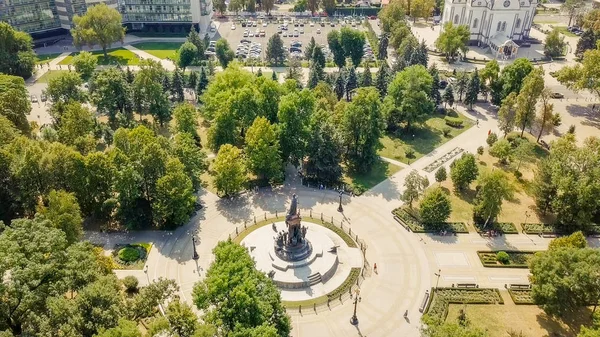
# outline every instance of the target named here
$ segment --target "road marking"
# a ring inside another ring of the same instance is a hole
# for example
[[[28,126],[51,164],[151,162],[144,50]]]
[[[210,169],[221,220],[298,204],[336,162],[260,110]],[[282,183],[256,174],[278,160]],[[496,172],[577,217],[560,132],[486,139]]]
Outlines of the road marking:
[[[464,281],[476,281],[476,278],[474,277],[456,276],[443,276],[443,279],[446,280]]]
[[[521,281],[527,278],[525,277],[494,277],[490,276],[489,279],[492,281]]]

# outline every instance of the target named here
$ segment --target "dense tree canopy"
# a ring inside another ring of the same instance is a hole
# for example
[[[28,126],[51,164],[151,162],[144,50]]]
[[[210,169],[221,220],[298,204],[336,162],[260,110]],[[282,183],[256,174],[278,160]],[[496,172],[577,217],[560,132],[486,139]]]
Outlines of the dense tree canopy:
[[[446,55],[446,59],[453,60],[456,58],[458,50],[459,51],[466,55],[468,41],[470,36],[469,27],[466,25],[455,25],[450,21],[445,23],[442,32],[435,42],[435,46]]]
[[[25,87],[25,83],[23,79],[15,76],[0,74],[0,116],[4,116],[6,118],[24,135],[29,135],[30,131],[30,126],[26,117],[31,110],[31,105],[29,100],[27,91]],[[0,29],[3,24],[5,23],[0,23]]]
[[[9,23],[4,22],[0,22],[0,73],[21,77],[27,79],[32,75],[36,60],[35,54],[33,50],[33,42],[31,36],[27,33],[15,30]]]
[[[412,125],[423,121],[434,111],[434,105],[430,97],[433,79],[425,67],[421,65],[414,65],[406,68],[397,74],[390,84],[387,90],[388,94],[385,100],[388,128],[392,128],[396,127],[400,124],[404,124],[408,129]]]
[[[105,59],[107,56],[107,50],[114,42],[123,41],[125,34],[125,29],[122,25],[122,17],[118,10],[110,7],[103,3],[89,7],[86,13],[82,16],[75,15],[73,18],[74,28],[70,30],[75,46],[89,45],[88,46],[98,45],[102,48]]]

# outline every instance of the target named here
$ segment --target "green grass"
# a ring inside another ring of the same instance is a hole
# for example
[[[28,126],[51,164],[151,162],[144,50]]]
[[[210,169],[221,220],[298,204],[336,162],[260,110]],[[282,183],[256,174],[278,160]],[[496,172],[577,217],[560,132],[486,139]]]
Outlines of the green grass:
[[[37,59],[36,64],[44,63],[49,62],[62,54],[60,53],[54,53],[52,54],[47,54],[37,55]]]
[[[48,71],[37,80],[36,82],[41,83],[47,83],[52,79],[59,76],[60,74],[68,72],[67,70],[50,70],[52,71]]]
[[[92,53],[97,59],[99,65],[114,65],[118,64],[123,65],[138,65],[140,60],[136,54],[126,49],[122,48],[116,48],[107,50],[108,54],[108,58],[104,58],[102,51],[93,51]],[[57,64],[62,65],[68,65],[73,63],[73,57],[79,53],[73,53]]]
[[[144,51],[152,55],[161,59],[165,59],[169,58],[172,59],[176,59],[177,52],[180,47],[183,43],[175,42],[144,42],[132,45],[134,47]]]
[[[463,126],[459,128],[450,127],[445,124],[444,115],[437,114],[425,122],[422,126],[416,126],[409,130],[400,130],[395,134],[387,134],[381,140],[383,147],[378,153],[381,156],[397,160],[406,163],[414,162],[446,142],[462,133],[473,125],[473,121],[461,114],[455,115],[463,121]],[[411,158],[407,158],[406,153],[406,149],[411,149],[415,152]],[[444,136],[442,130],[447,127],[451,130],[448,137]]]
[[[559,32],[566,36],[571,37],[578,37],[577,35],[569,31],[568,30],[566,26],[553,26],[553,28],[557,29]]]
[[[370,171],[365,173],[346,172],[343,179],[346,184],[350,186],[355,195],[359,195],[378,184],[401,169],[400,167],[381,160],[376,162]]]

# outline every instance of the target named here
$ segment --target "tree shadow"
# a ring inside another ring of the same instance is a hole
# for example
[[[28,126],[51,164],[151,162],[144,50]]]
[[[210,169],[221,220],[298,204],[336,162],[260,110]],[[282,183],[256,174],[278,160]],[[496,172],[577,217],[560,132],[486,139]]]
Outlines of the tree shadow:
[[[406,146],[409,146],[416,152],[424,155],[429,153],[436,149],[443,140],[443,133],[438,129],[421,126],[415,126],[409,129],[400,129],[388,136],[394,141],[397,139],[401,140]]]
[[[462,200],[468,203],[472,204],[474,201],[477,194],[477,191],[469,188],[469,189],[457,191],[454,191],[455,195],[459,197]]]
[[[586,307],[585,307],[567,314],[563,317],[559,318],[550,316],[543,312],[537,315],[536,319],[540,326],[547,331],[549,337],[559,336],[562,337],[575,337],[579,332],[581,326],[589,326],[592,324],[591,313],[591,309]]]
[[[572,105],[567,105],[566,109],[569,114],[573,116],[586,118],[585,119],[582,124],[595,127],[600,129],[600,113],[592,111],[593,104],[589,104],[585,106],[570,104]],[[600,107],[600,104],[595,104],[599,107]]]

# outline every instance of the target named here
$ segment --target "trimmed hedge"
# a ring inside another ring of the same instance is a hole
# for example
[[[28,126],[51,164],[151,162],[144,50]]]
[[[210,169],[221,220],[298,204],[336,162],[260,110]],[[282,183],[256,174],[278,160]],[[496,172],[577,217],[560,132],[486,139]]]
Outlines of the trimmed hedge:
[[[531,294],[532,293],[531,289],[514,289],[510,288],[509,287],[508,292],[513,302],[517,305],[530,305],[534,304]]]
[[[551,224],[535,223],[521,223],[522,229],[523,227],[523,232],[527,234],[557,234],[561,233],[561,230],[556,226]]]
[[[440,231],[445,230],[452,233],[468,233],[467,226],[462,222],[449,222],[425,224],[421,222],[418,218],[411,214],[406,210],[401,207],[393,210],[394,219],[397,221],[407,229],[413,232],[418,233],[436,233]]]
[[[431,291],[430,301],[425,311],[430,316],[439,318],[441,322],[444,321],[448,313],[448,308],[449,304],[505,304],[498,289],[494,288],[436,288]]]
[[[446,125],[457,128],[459,128],[463,126],[463,120],[459,118],[455,117],[445,116],[444,118]]]
[[[475,227],[478,233],[483,233],[487,231],[488,230],[493,230],[497,232],[500,232],[504,234],[518,234],[518,231],[514,223],[510,222],[499,222],[501,223],[496,223],[488,224],[486,228],[483,228],[484,224],[480,223],[478,223],[474,224]]]
[[[497,254],[502,250],[497,250],[495,251],[477,251],[477,254],[481,262],[484,267],[497,268],[528,268],[528,262],[534,255],[537,251],[517,251],[505,250],[504,252],[508,254],[509,258],[509,264],[504,264],[500,263],[497,258]]]

